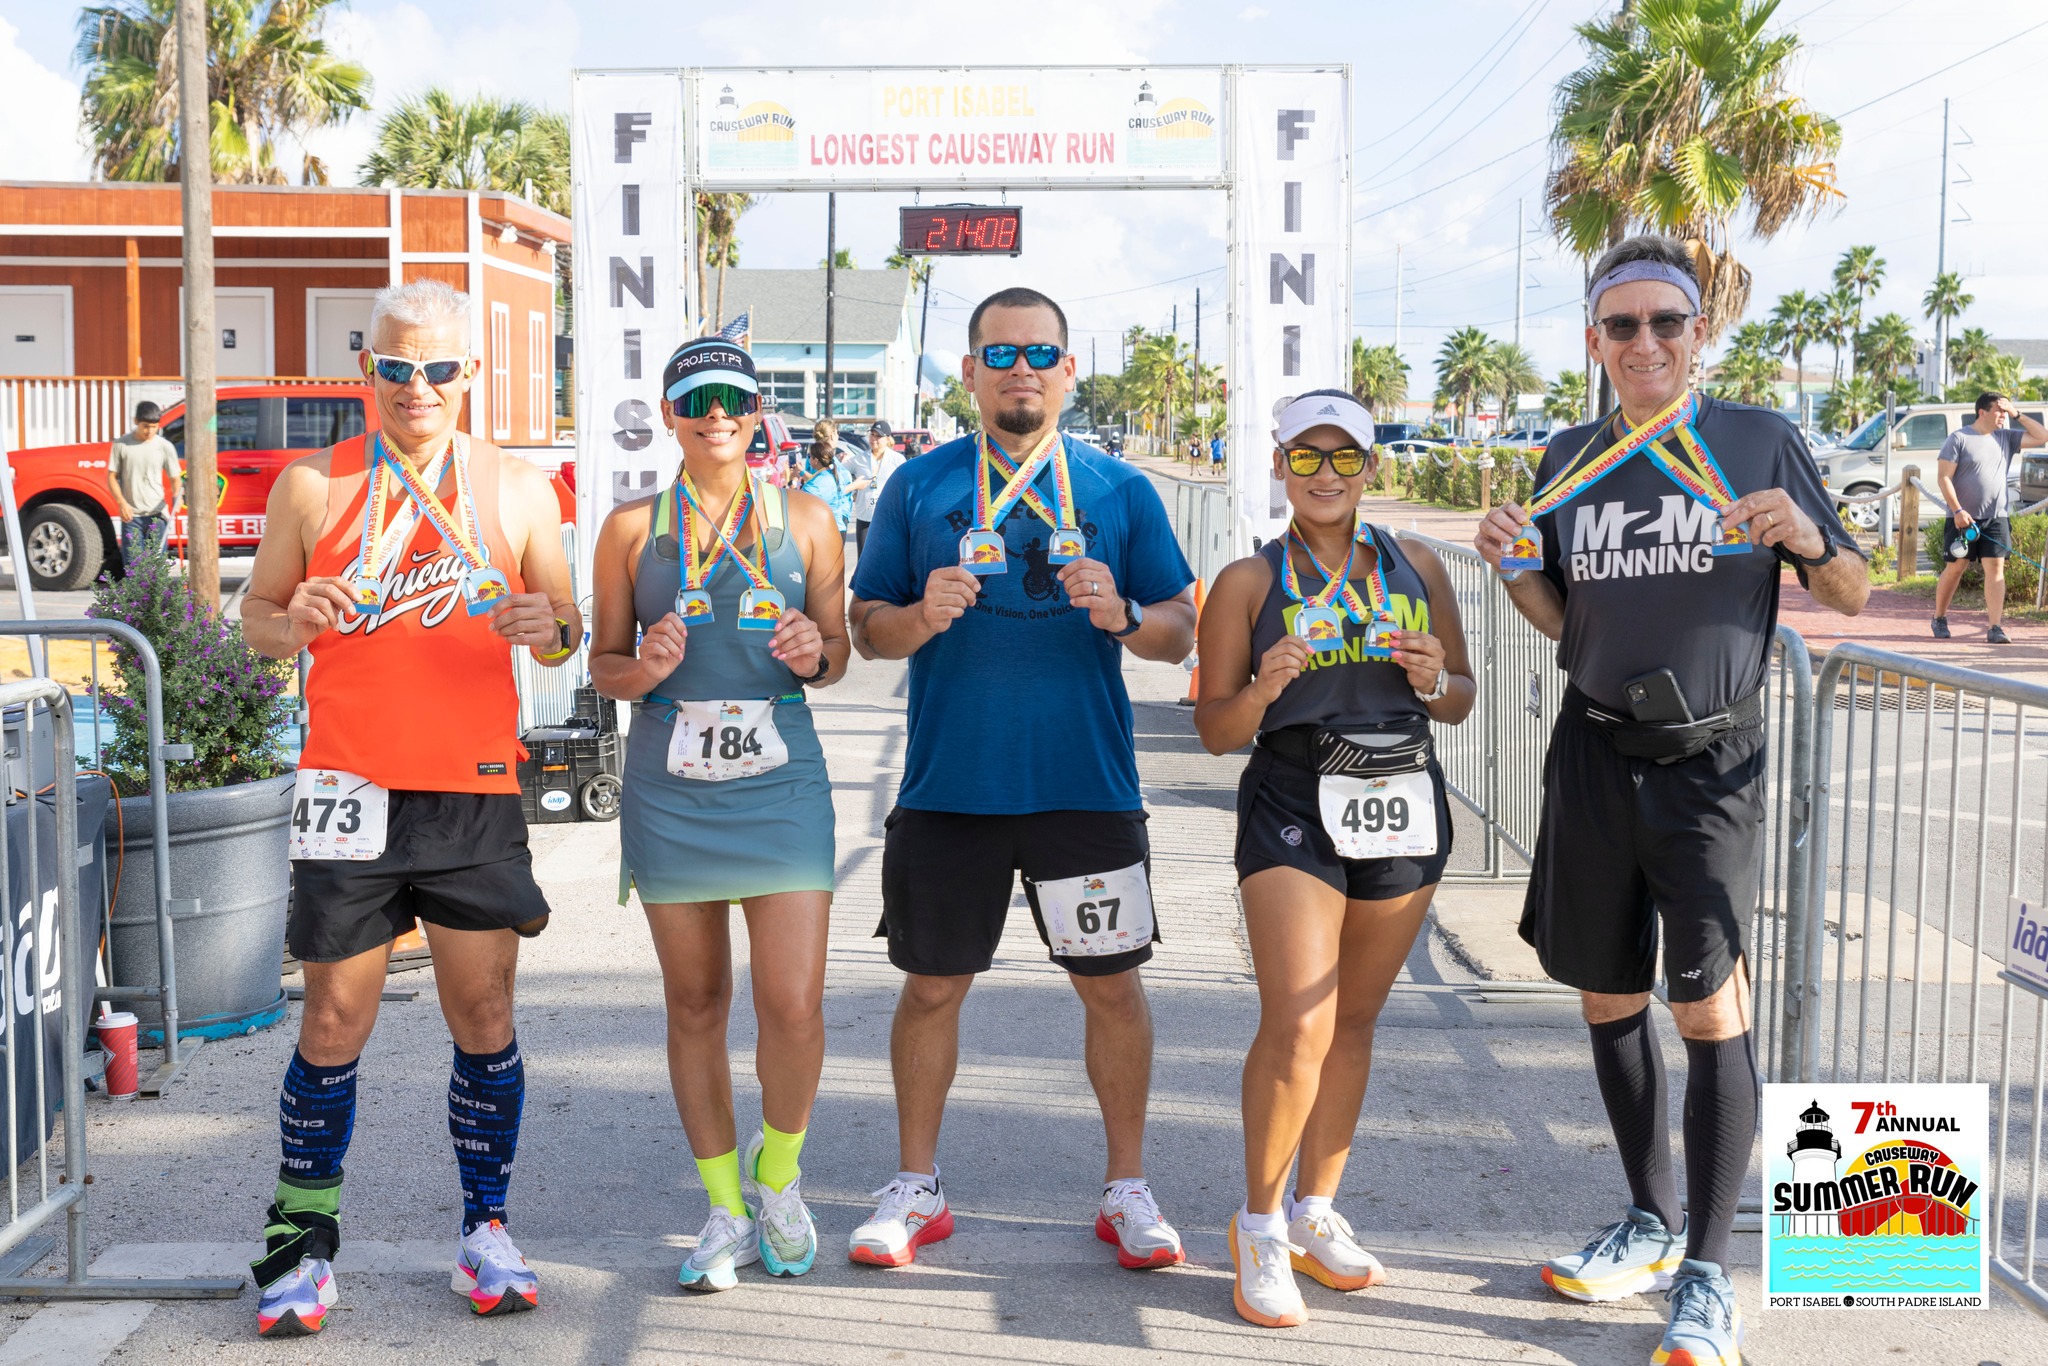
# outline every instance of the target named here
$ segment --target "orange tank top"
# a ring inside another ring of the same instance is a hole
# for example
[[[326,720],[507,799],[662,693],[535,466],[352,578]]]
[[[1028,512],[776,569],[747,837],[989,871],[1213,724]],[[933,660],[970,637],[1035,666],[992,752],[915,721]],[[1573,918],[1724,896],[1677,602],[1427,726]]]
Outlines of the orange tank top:
[[[488,615],[469,616],[460,590],[465,564],[422,516],[412,535],[384,569],[385,607],[378,615],[344,613],[338,626],[319,635],[308,648],[314,660],[305,684],[310,726],[301,763],[359,774],[390,790],[517,794],[516,763],[527,755],[517,736],[518,701],[509,644],[491,629]],[[307,571],[308,576],[356,577],[368,481],[369,437],[354,437],[332,448],[326,516]],[[498,515],[502,452],[458,435],[458,457],[467,454],[471,490],[490,564],[505,573],[515,594],[525,589]],[[452,470],[436,493],[453,499]],[[391,500],[387,520],[406,505],[402,497]]]

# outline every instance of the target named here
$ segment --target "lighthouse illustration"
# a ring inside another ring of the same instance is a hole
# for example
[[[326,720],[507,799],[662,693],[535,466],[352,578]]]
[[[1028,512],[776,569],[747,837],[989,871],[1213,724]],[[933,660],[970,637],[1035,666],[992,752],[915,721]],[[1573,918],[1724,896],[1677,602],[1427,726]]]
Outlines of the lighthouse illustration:
[[[1815,1100],[1800,1116],[1801,1127],[1787,1147],[1793,1168],[1791,1181],[1795,1190],[1834,1192],[1841,1152],[1840,1144],[1832,1132],[1828,1115]],[[1833,1209],[1815,1209],[1778,1216],[1782,1221],[1781,1232],[1787,1236],[1834,1237],[1840,1234],[1839,1214]]]

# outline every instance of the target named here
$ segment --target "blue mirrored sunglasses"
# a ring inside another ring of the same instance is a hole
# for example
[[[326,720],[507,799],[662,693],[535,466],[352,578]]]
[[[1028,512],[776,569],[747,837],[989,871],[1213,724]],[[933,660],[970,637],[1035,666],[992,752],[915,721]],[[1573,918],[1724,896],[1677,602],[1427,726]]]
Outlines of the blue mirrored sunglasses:
[[[1033,370],[1047,370],[1058,364],[1064,354],[1063,348],[1057,345],[1040,343],[1020,346],[1009,344],[985,344],[979,352],[983,364],[993,369],[1006,370],[1013,368],[1020,352]]]
[[[416,370],[422,371],[429,386],[441,386],[451,383],[462,374],[468,363],[468,357],[445,358],[416,362],[405,358],[386,356],[371,351],[371,356],[377,376],[394,385],[405,385],[410,383]]]

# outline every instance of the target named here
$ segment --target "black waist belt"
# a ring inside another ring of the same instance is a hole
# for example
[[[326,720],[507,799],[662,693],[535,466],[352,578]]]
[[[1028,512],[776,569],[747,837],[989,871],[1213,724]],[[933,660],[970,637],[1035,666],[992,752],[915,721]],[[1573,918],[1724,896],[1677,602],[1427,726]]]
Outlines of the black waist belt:
[[[1337,776],[1372,777],[1420,771],[1428,766],[1433,750],[1429,731],[1366,732],[1363,728],[1353,728],[1353,733],[1307,724],[1260,732],[1256,744],[1280,759],[1317,773]]]
[[[1760,727],[1765,714],[1761,690],[1710,716],[1686,723],[1645,723],[1615,713],[1568,684],[1562,704],[1564,712],[1581,718],[1605,734],[1616,750],[1624,756],[1651,759],[1661,764],[1677,763],[1701,753],[1714,739],[1726,734]]]

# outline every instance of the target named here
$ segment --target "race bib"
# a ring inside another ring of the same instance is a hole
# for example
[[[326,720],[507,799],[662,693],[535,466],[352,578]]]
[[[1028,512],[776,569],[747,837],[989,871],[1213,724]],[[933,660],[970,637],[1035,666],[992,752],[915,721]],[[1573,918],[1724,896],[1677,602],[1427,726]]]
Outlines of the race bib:
[[[390,793],[359,775],[344,771],[302,767],[297,771],[290,825],[290,858],[296,859],[366,861],[378,858],[386,848]]]
[[[699,701],[678,703],[667,765],[668,771],[677,777],[708,781],[723,781],[754,776],[777,768],[788,762],[788,751],[773,719],[774,702],[765,699],[746,701]]]
[[[1362,859],[1434,856],[1438,849],[1435,782],[1429,770],[1376,777],[1322,776],[1318,796],[1321,820],[1340,857]]]
[[[1113,872],[1031,883],[1052,952],[1061,956],[1096,956],[1127,952],[1151,943],[1155,926],[1151,893],[1143,862]]]

